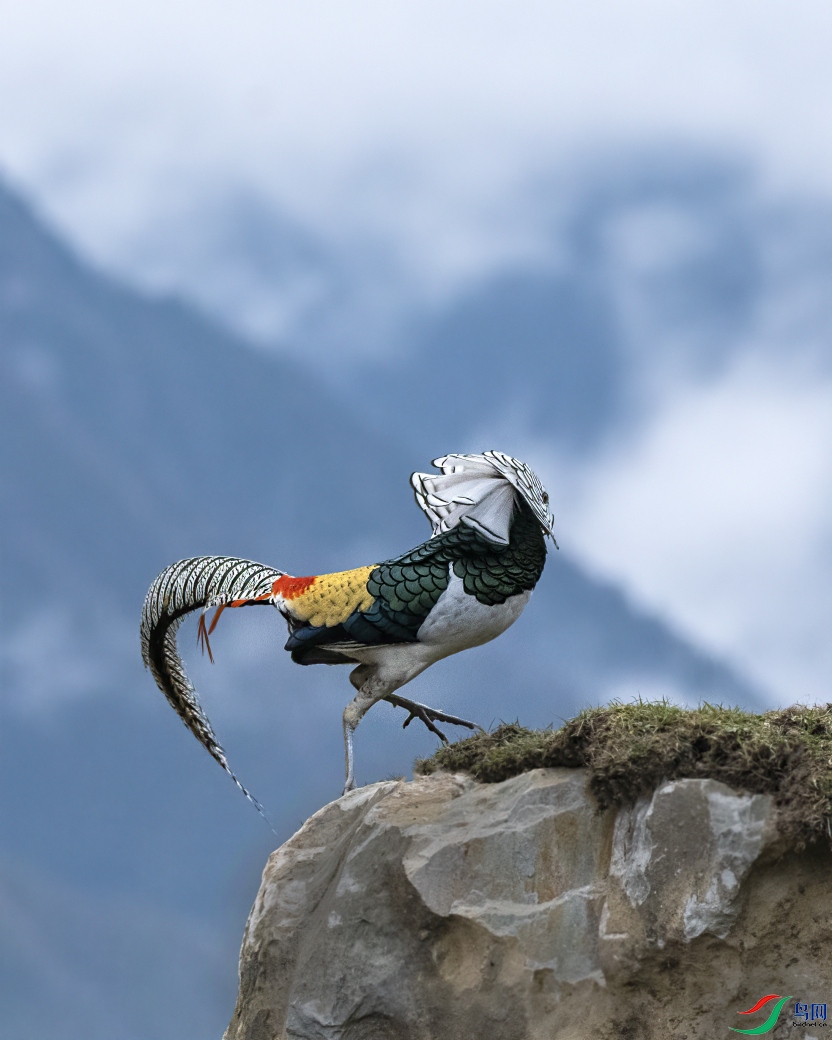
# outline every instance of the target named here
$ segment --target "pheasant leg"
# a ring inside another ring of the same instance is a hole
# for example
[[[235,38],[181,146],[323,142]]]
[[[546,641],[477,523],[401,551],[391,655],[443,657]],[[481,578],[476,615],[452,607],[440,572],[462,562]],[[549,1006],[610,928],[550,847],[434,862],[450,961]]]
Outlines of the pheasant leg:
[[[448,737],[433,723],[442,722],[459,726],[463,726],[473,730],[482,728],[476,724],[429,707],[420,703],[401,697],[395,694],[390,694],[382,699],[395,706],[403,708],[409,712],[409,716],[402,725],[404,729],[415,719],[422,721],[430,731],[437,735],[445,744],[449,743]]]

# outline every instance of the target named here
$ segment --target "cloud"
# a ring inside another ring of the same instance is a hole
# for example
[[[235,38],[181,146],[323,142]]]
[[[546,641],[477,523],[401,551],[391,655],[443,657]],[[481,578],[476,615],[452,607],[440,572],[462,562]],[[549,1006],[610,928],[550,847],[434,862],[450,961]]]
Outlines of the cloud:
[[[112,263],[136,229],[163,220],[171,198],[210,185],[245,185],[302,222],[329,235],[392,234],[416,262],[441,272],[478,261],[484,249],[509,248],[514,234],[496,212],[527,178],[575,149],[606,140],[694,139],[753,151],[770,173],[794,183],[827,184],[832,170],[832,146],[825,127],[832,74],[825,46],[832,10],[816,0],[797,0],[787,8],[711,0],[668,5],[655,0],[582,4],[456,0],[410,4],[401,0],[275,4],[254,0],[228,5],[215,0],[152,0],[132,7],[82,0],[70,7],[48,0],[6,5],[0,48],[0,159],[95,256]]]
[[[242,301],[239,326],[268,338],[339,293],[356,300],[363,284],[377,287],[343,339],[354,339],[401,289],[433,299],[506,263],[538,262],[551,244],[552,225],[541,219],[540,196],[529,190],[553,169],[576,168],[597,146],[690,140],[752,157],[765,178],[795,191],[828,186],[832,172],[832,138],[825,131],[832,76],[827,45],[832,9],[816,0],[798,0],[787,7],[709,0],[556,3],[456,0],[283,3],[156,0],[130,6],[83,0],[69,7],[50,0],[20,0],[5,12],[0,54],[0,163],[31,190],[47,213],[99,260],[149,285],[185,288],[192,295]],[[719,284],[706,278],[732,250],[694,213],[660,200],[610,228],[609,286],[646,400],[643,414],[600,455],[568,474],[576,499],[564,516],[564,539],[597,569],[621,579],[641,599],[791,698],[819,692],[829,671],[822,631],[828,613],[829,381],[789,361],[788,340],[828,339],[828,236],[818,238],[818,258],[789,256],[784,237],[759,246],[755,262],[774,266],[782,288],[730,326],[696,322],[720,292],[742,302],[754,295],[725,268]],[[299,234],[312,259],[286,276],[298,256],[272,258],[266,274],[227,238],[194,239],[171,262],[166,243],[238,196],[258,201],[253,218]],[[715,337],[728,344],[721,367],[674,367],[680,340],[690,357],[702,357]],[[747,335],[757,335],[754,364],[734,348]],[[196,257],[212,251],[227,258],[198,269]],[[364,272],[351,282],[343,273],[352,263]],[[673,296],[678,285],[699,285],[697,292]],[[286,292],[272,293],[271,269]],[[563,185],[549,180],[550,199]]]
[[[714,379],[671,389],[650,419],[639,429],[609,445],[605,451],[572,480],[572,497],[564,502],[562,541],[598,572],[619,579],[637,601],[660,610],[700,645],[726,656],[779,698],[791,701],[828,697],[832,663],[827,621],[832,613],[832,379],[785,358],[763,360],[745,355]]]

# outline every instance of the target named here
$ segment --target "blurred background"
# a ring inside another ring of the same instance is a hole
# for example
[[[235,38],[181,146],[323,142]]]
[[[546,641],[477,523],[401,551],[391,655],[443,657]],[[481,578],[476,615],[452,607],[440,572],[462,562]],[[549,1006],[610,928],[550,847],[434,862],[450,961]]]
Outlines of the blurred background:
[[[560,543],[522,620],[497,642],[440,664],[414,682],[410,695],[489,725],[503,719],[544,726],[617,696],[719,701],[756,709],[829,698],[832,559],[832,8],[820,2],[512,0],[285,2],[13,0],[4,4],[0,34],[0,581],[0,1034],[20,1040],[197,1040],[220,1036],[234,1006],[238,941],[274,836],[174,716],[140,663],[137,626],[144,591],[161,567],[183,556],[218,553],[252,557],[299,575],[352,567],[397,554],[428,536],[406,480],[438,454],[495,447],[529,461],[550,488]],[[269,809],[281,840],[342,789],[341,711],[351,693],[346,669],[292,667],[278,615],[265,611],[225,617],[214,639],[215,667],[198,657],[194,623],[183,626],[179,645],[237,773]],[[436,739],[379,705],[357,733],[359,782],[405,773]]]

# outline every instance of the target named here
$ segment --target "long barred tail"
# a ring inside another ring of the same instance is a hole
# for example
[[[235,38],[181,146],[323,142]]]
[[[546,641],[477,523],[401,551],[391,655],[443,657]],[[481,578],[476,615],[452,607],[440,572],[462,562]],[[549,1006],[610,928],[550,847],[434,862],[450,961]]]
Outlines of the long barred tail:
[[[185,615],[201,608],[206,609],[241,600],[266,599],[271,593],[273,584],[284,572],[244,559],[214,556],[181,560],[162,571],[149,588],[143,607],[140,632],[143,659],[166,698],[188,728],[265,818],[262,807],[245,788],[229,767],[225,753],[216,736],[187,675],[177,649],[176,632]]]

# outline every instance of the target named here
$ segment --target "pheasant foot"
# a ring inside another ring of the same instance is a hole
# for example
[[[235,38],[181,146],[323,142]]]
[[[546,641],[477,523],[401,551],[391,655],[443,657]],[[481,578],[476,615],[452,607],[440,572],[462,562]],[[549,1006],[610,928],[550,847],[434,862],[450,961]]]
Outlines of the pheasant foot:
[[[445,744],[449,743],[448,737],[433,723],[442,722],[472,729],[481,729],[478,725],[469,721],[448,714],[394,694],[390,694],[383,699],[395,706],[403,708],[410,713],[403,725],[404,729],[415,719],[422,721],[430,731],[437,735]]]

